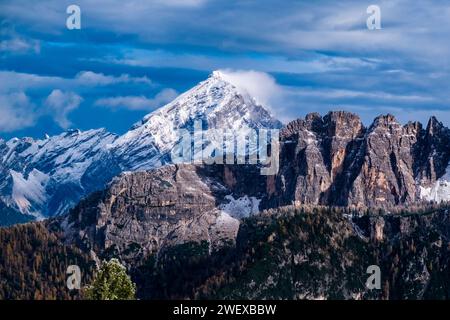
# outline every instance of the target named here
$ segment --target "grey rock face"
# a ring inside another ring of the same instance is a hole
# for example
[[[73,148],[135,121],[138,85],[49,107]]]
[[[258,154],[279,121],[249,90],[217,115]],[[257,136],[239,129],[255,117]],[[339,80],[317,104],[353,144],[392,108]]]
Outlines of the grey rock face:
[[[356,115],[343,112],[332,112],[322,118],[319,114],[309,114],[304,120],[300,119],[288,124],[281,134],[282,149],[281,154],[281,167],[278,185],[281,192],[280,202],[284,203],[300,203],[319,204],[333,202],[339,202],[341,197],[333,192],[337,186],[342,185],[349,168],[357,156],[356,152],[360,144],[360,139],[364,133],[362,124]]]
[[[365,146],[364,158],[361,169],[350,191],[349,198],[351,204],[359,205],[363,204],[371,206],[382,206],[386,204],[394,205],[408,203],[412,202],[416,200],[416,188],[413,169],[414,155],[412,151],[415,143],[417,142],[417,137],[399,124],[392,115],[378,117],[368,130],[365,140]]]
[[[414,152],[417,158],[414,170],[418,180],[425,185],[428,185],[434,182],[446,173],[446,169],[450,160],[450,154],[449,150],[450,144],[450,130],[446,127],[434,117],[431,117],[428,122],[426,129],[419,131],[418,140]]]
[[[315,204],[366,207],[386,207],[396,205],[410,204],[421,201],[418,192],[419,186],[431,184],[445,174],[450,158],[450,131],[432,117],[425,131],[419,123],[409,123],[404,126],[400,125],[392,115],[379,116],[368,129],[363,126],[358,116],[347,112],[331,112],[322,118],[319,114],[310,114],[304,119],[294,121],[287,125],[282,134],[281,167],[274,194],[270,196],[273,205],[286,204]]]
[[[227,196],[233,195],[239,198],[238,194],[249,180],[239,176],[223,166],[203,167],[191,165],[169,165],[153,171],[123,174],[115,179],[106,191],[94,193],[72,210],[68,216],[59,218],[56,222],[64,231],[67,243],[76,243],[88,251],[92,251],[105,257],[109,255],[119,256],[124,261],[138,261],[151,254],[157,254],[165,248],[188,242],[197,242],[206,241],[211,251],[234,241],[239,227],[239,220],[233,217],[234,212],[226,206],[230,202]]]

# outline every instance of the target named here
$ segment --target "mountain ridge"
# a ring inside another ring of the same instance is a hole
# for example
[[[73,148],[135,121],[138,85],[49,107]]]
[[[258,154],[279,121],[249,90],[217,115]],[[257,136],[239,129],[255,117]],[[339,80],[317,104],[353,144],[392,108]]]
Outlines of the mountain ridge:
[[[101,190],[115,177],[123,172],[151,170],[171,163],[171,152],[179,140],[179,130],[193,131],[197,120],[203,129],[221,129],[236,132],[259,128],[281,129],[280,171],[276,176],[268,177],[266,183],[267,196],[260,200],[273,206],[306,203],[322,205],[357,206],[378,206],[412,204],[423,201],[450,201],[450,178],[449,173],[450,151],[450,130],[434,117],[430,117],[426,126],[414,121],[402,125],[390,114],[377,116],[369,126],[364,125],[358,115],[344,111],[332,111],[323,116],[317,113],[309,113],[302,119],[296,119],[284,126],[244,90],[227,81],[224,75],[215,70],[208,78],[161,108],[154,111],[132,126],[128,132],[119,136],[102,129],[84,131],[70,130],[59,135],[43,139],[15,138],[8,141],[0,140],[0,198],[9,208],[41,219],[65,213],[82,199],[94,191]]]
[[[297,119],[290,122],[281,130],[282,160],[287,167],[299,164],[282,156],[290,153],[289,148],[295,145],[296,149],[302,149],[305,157],[313,159],[315,175],[321,175],[322,183],[331,184],[343,179],[342,173],[359,174],[355,168],[364,166],[364,158],[376,157],[370,163],[379,161],[378,156],[374,150],[383,150],[384,145],[390,146],[379,164],[387,161],[387,167],[395,167],[396,160],[409,161],[407,165],[409,172],[407,174],[395,172],[392,180],[397,180],[396,193],[406,187],[402,195],[397,195],[394,204],[418,201],[422,199],[430,201],[447,201],[449,197],[448,171],[450,136],[449,129],[444,126],[434,117],[430,118],[425,128],[418,122],[412,122],[402,125],[391,114],[378,116],[370,126],[365,127],[356,114],[343,111],[331,111],[323,117],[316,113],[309,114],[303,119]],[[84,131],[71,130],[55,137],[60,140],[59,145],[63,144],[69,154],[60,154],[50,158],[50,164],[44,161],[43,167],[57,163],[62,165],[61,172],[54,168],[54,177],[64,176],[64,159],[72,159],[78,155],[71,154],[70,145],[66,140],[79,140],[88,146],[93,144],[91,139],[98,139],[97,134],[101,134],[107,141],[102,143],[109,149],[119,139],[103,129]],[[90,179],[98,191],[115,176],[127,170],[121,169],[114,158],[105,162],[105,158],[100,157],[85,165],[93,170],[89,175],[82,176],[85,183]],[[32,145],[34,140],[27,138],[21,140],[13,139],[3,143],[12,145],[19,150],[24,149],[26,155],[31,156],[34,147],[33,159],[39,158],[50,144],[59,144],[50,138],[35,141],[39,146]],[[35,168],[23,174],[11,168],[11,180],[16,181],[24,181],[35,184],[44,181],[45,177],[39,175]],[[99,183],[95,171],[106,169],[111,170],[108,178]],[[13,151],[3,152],[3,163],[8,162]],[[328,204],[321,197],[316,194],[314,204]],[[333,199],[330,204],[347,205],[345,200]],[[23,196],[19,187],[12,187],[13,194]],[[307,191],[316,187],[313,183],[309,185],[304,185],[302,189]],[[372,150],[366,150],[372,143],[377,147]],[[278,190],[284,190],[287,186],[279,186]],[[397,144],[394,151],[390,145]],[[159,167],[155,165],[143,170]],[[353,194],[358,190],[347,190]],[[355,180],[368,180],[356,177]],[[327,154],[323,153],[325,149],[329,149]],[[302,200],[309,199],[306,194]],[[85,146],[87,151],[93,151]],[[294,202],[300,200],[294,197]],[[294,144],[293,138],[298,139]],[[375,201],[372,205],[379,205]],[[31,195],[39,198],[39,195]]]
[[[290,142],[282,144],[281,159],[281,180],[295,183],[290,186],[280,182],[275,189],[290,194],[288,198],[301,203],[306,201],[314,204],[380,206],[384,204],[399,205],[421,201],[420,188],[426,189],[444,176],[450,161],[450,131],[432,116],[426,130],[418,123],[408,123],[403,126],[391,114],[378,116],[370,126],[365,127],[356,114],[338,111],[329,113],[323,117],[315,113],[309,114],[303,119],[295,120],[288,124],[281,134],[281,141]],[[449,201],[448,194],[442,200]]]

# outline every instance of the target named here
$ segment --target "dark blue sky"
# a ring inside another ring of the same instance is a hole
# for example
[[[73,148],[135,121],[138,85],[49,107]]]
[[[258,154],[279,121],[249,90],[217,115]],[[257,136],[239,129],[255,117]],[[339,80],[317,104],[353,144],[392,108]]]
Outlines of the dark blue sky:
[[[215,69],[226,69],[240,81],[252,84],[253,94],[266,103],[277,118],[287,121],[313,111],[324,113],[330,110],[344,109],[357,112],[367,124],[378,114],[391,112],[401,121],[418,120],[424,122],[433,114],[450,126],[449,94],[450,20],[450,5],[449,1],[433,0],[406,1],[400,0],[378,1],[285,1],[266,0],[254,1],[176,0],[131,1],[107,0],[94,1],[28,0],[1,0],[0,5],[0,137],[25,136],[41,137],[46,133],[55,134],[69,128],[86,129],[104,127],[113,132],[122,133],[142,117],[206,78]],[[67,30],[66,25],[66,7],[76,3],[81,9],[81,30]],[[366,26],[367,8],[371,4],[378,4],[381,10],[381,30],[368,30]]]

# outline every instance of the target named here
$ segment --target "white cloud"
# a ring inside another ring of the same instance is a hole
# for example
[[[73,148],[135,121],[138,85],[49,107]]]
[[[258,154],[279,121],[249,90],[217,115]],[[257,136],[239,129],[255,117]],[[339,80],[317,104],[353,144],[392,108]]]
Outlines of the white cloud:
[[[9,71],[0,71],[0,92],[5,92],[21,90],[25,90],[29,88],[45,88],[49,86],[55,86],[59,83],[60,85],[64,85],[66,80],[62,78],[58,77],[41,76],[39,75]]]
[[[302,99],[307,98],[319,98],[323,100],[328,99],[331,101],[340,101],[337,99],[351,99],[362,98],[367,100],[370,99],[374,99],[386,101],[393,103],[393,102],[420,103],[427,103],[434,102],[438,99],[428,96],[411,94],[411,95],[394,94],[383,91],[371,91],[373,92],[339,89],[334,89],[322,88],[316,89],[290,88],[286,89],[285,93]]]
[[[80,96],[72,92],[64,92],[58,89],[54,89],[46,99],[45,104],[48,108],[54,119],[62,128],[67,129],[71,124],[70,120],[67,117],[70,112],[78,108],[83,99]]]
[[[98,99],[95,103],[96,106],[100,106],[114,108],[122,108],[130,110],[145,110],[149,111],[161,106],[171,101],[176,98],[177,94],[176,90],[170,89],[165,89],[160,92],[153,98],[148,98],[144,96],[122,96]]]
[[[41,45],[40,41],[19,35],[14,29],[14,28],[5,21],[0,22],[0,37],[3,41],[0,41],[0,52],[13,53],[26,53],[30,51],[36,53],[36,54],[40,53]]]
[[[30,101],[26,94],[22,92],[13,93],[4,95],[0,95],[0,131],[7,132],[11,132],[17,130],[23,129],[34,125],[36,118],[34,105]]]
[[[208,1],[206,0],[158,0],[154,2],[162,6],[181,7],[197,7],[202,5]]]
[[[107,75],[90,71],[79,72],[74,78],[65,78],[54,76],[43,76],[32,74],[0,70],[0,131],[10,132],[34,125],[36,121],[44,115],[50,115],[61,128],[66,129],[72,125],[68,117],[71,112],[78,108],[83,99],[77,92],[83,94],[92,92],[92,88],[126,83],[141,84],[153,86],[152,81],[147,77],[135,77],[125,74],[119,76]],[[162,91],[151,100],[144,97],[124,97],[105,99],[103,104],[112,107],[122,107],[134,110],[150,110],[174,99],[177,94],[173,89],[167,89]],[[40,92],[39,103],[35,102],[37,106],[32,104],[26,94]],[[52,90],[48,96],[48,87]]]
[[[6,40],[0,42],[0,51],[9,52],[20,53],[24,53],[29,51],[33,51],[35,53],[39,53],[40,51],[40,42],[35,40],[28,40],[21,38],[15,38]]]
[[[101,85],[109,85],[119,83],[130,83],[128,82],[151,84],[151,80],[146,77],[132,77],[127,74],[123,74],[117,77],[103,74],[104,73],[97,73],[90,71],[83,71],[76,74],[76,79],[80,85],[94,85],[92,86]]]
[[[142,83],[151,86],[152,82],[148,77],[133,77],[128,74],[123,74],[119,76],[106,75],[102,73],[97,73],[90,71],[81,71],[73,78],[65,78],[54,76],[44,76],[33,74],[10,71],[6,71],[0,70],[0,92],[4,92],[20,90],[25,90],[33,88],[40,88],[57,87],[61,89],[72,91],[82,87],[88,87],[105,86],[122,83]]]
[[[447,1],[435,0],[408,1],[404,0],[380,0],[376,3],[381,7],[383,29],[378,32],[367,31],[366,24],[368,3],[355,0],[341,1],[324,0],[319,3],[315,1],[284,1],[264,0],[258,1],[258,5],[252,5],[247,1],[232,3],[228,1],[182,0],[127,1],[127,6],[118,0],[102,0],[94,1],[81,0],[77,2],[86,14],[92,27],[121,35],[136,35],[139,41],[164,47],[165,44],[195,46],[229,50],[236,52],[249,52],[272,53],[292,57],[305,50],[338,52],[347,55],[379,56],[387,55],[403,55],[404,60],[416,61],[420,59],[425,63],[437,65],[440,69],[450,51],[448,40],[450,7]],[[24,1],[2,0],[0,4],[0,15],[27,26],[32,29],[50,33],[61,33],[61,8],[59,0],[46,0],[46,6],[37,1]]]
[[[243,92],[248,94],[256,100],[260,104],[264,106],[271,107],[283,94],[284,89],[276,83],[275,79],[267,73],[251,70],[238,70],[224,69],[216,71],[217,74],[226,81],[229,82]]]
[[[230,69],[237,70],[244,68],[247,70],[256,70],[264,72],[276,72],[299,73],[320,73],[334,71],[344,71],[359,68],[363,68],[369,71],[375,68],[381,61],[373,59],[354,57],[331,57],[324,54],[318,53],[309,54],[308,59],[303,58],[293,59],[277,55],[264,56],[264,59],[258,59],[244,54],[219,56],[200,54],[193,54],[182,52],[173,52],[165,50],[141,49],[134,49],[124,49],[115,54],[104,57],[96,58],[89,58],[88,61],[126,65],[137,67],[155,67],[186,68],[187,66],[191,69],[204,70]]]

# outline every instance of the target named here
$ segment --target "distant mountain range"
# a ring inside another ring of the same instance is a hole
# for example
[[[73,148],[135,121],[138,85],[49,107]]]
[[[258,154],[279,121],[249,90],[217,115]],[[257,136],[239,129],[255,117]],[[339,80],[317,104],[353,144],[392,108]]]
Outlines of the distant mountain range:
[[[214,71],[210,77],[165,106],[151,113],[120,137],[103,129],[85,131],[71,130],[59,135],[40,140],[25,138],[6,141],[0,140],[0,200],[10,209],[28,216],[44,218],[63,214],[92,192],[103,189],[112,178],[125,171],[145,171],[171,163],[170,151],[179,140],[175,130],[184,129],[192,131],[195,120],[201,120],[206,128],[227,129],[237,132],[245,127],[256,128],[281,128],[282,124],[243,90],[228,82],[219,71]],[[278,176],[268,178],[266,199],[275,204],[305,203],[330,205],[381,206],[408,204],[424,200],[441,202],[450,199],[450,184],[447,169],[450,158],[450,131],[432,116],[426,127],[416,122],[402,126],[390,115],[378,117],[368,129],[364,127],[357,115],[345,112],[332,112],[323,117],[317,114],[308,114],[306,118],[291,122],[282,130],[281,170]],[[14,220],[8,217],[8,224]]]

